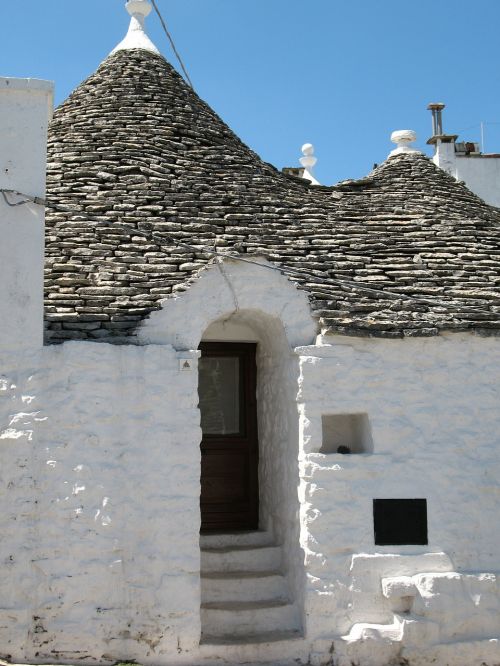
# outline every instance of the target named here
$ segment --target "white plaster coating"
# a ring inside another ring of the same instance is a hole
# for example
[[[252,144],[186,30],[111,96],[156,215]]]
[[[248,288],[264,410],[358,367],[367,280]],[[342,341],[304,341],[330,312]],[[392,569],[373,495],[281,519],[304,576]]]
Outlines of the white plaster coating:
[[[162,311],[155,313],[143,326],[139,339],[158,342],[173,341],[177,347],[197,348],[200,339],[257,342],[257,391],[259,455],[260,526],[271,533],[282,548],[284,570],[293,599],[298,608],[303,608],[304,584],[303,554],[299,546],[298,499],[298,417],[295,399],[298,382],[298,359],[291,351],[298,341],[313,341],[316,334],[316,326],[311,316],[307,296],[280,273],[264,266],[229,260],[222,265],[217,262],[201,272],[200,277],[181,298],[166,300]]]
[[[211,664],[257,662],[382,666],[407,660],[409,666],[495,664],[499,662],[497,617],[500,610],[500,537],[496,525],[500,474],[498,458],[500,339],[463,334],[397,341],[326,336],[314,346],[315,328],[305,295],[279,273],[259,266],[228,260],[224,265],[212,264],[183,295],[169,301],[145,323],[139,337],[146,346],[118,346],[77,342],[25,352],[0,354],[0,445],[2,449],[0,496],[0,558],[7,574],[0,581],[0,642],[2,653],[16,661],[110,662],[133,659],[146,664]],[[196,350],[201,338],[257,341],[261,508],[262,524],[280,545],[271,556],[283,564],[293,605],[286,607],[286,625],[302,610],[305,639],[229,646],[200,645],[199,516],[200,438]],[[375,498],[425,497],[428,502],[429,546],[374,546],[371,501]],[[346,456],[322,453],[322,414],[367,414],[371,427],[374,453]],[[191,371],[181,371],[182,360],[190,361]]]
[[[299,160],[301,164],[304,168],[304,172],[302,177],[308,180],[313,184],[318,185],[320,184],[316,178],[313,169],[317,163],[317,159],[314,154],[314,147],[311,143],[307,143],[302,146],[303,157]]]
[[[129,29],[125,38],[112,50],[111,55],[121,50],[140,49],[145,50],[160,55],[160,52],[150,39],[145,30],[145,18],[150,14],[152,7],[148,0],[128,0],[125,7],[131,16]]]
[[[192,662],[192,649],[197,649],[200,631],[199,552],[199,413],[197,407],[197,373],[179,373],[177,354],[171,347],[122,347],[81,343],[68,343],[22,354],[0,355],[0,445],[2,449],[0,516],[2,534],[0,557],[5,571],[0,583],[0,641],[2,654],[21,662],[107,662],[134,658],[143,663]]]
[[[455,152],[455,142],[449,142],[445,143],[438,141],[433,159],[434,163],[459,181],[463,181],[469,189],[491,205],[500,206],[500,157],[489,157],[482,155],[474,156],[460,155]]]
[[[337,453],[340,446],[347,447],[353,454],[365,453],[369,453],[373,451],[373,444],[369,420],[367,414],[327,414],[322,416],[322,437],[321,454]]]
[[[198,278],[182,296],[166,299],[161,310],[153,313],[142,325],[138,333],[139,341],[146,344],[171,344],[178,349],[197,349],[202,336],[211,324],[219,320],[223,320],[240,311],[259,311],[264,315],[277,318],[282,322],[290,349],[315,339],[316,325],[311,315],[308,299],[305,293],[297,289],[293,283],[278,271],[267,268],[270,264],[264,260],[252,259],[255,263],[247,263],[227,258],[222,263],[214,262],[201,270]]]
[[[395,341],[329,337],[322,346],[296,349],[301,361],[299,408],[301,415],[301,541],[305,551],[308,582],[306,596],[307,636],[330,637],[334,626],[345,638],[334,640],[338,666],[385,666],[407,658],[409,664],[497,664],[498,615],[500,604],[498,579],[500,535],[495,529],[499,490],[498,450],[500,426],[500,399],[499,395],[500,339],[457,334],[427,339]],[[429,546],[374,546],[372,506],[373,498],[406,498],[425,497],[428,502]],[[322,432],[321,415],[331,413],[368,413],[372,427],[374,454],[349,456],[320,454]],[[471,575],[468,571],[491,572]]]
[[[257,397],[259,456],[259,483],[260,529],[266,530],[282,548],[282,564],[292,598],[298,608],[303,609],[304,579],[303,554],[299,547],[298,500],[298,418],[295,400],[298,378],[298,359],[291,351],[280,319],[263,314],[260,310],[254,309],[248,312],[240,310],[230,317],[212,324],[203,335],[203,340],[245,342],[257,342]],[[263,306],[266,299],[266,291],[260,294]],[[302,627],[294,626],[289,628],[298,629]]]
[[[294,602],[305,610],[305,639],[237,646],[200,646],[199,451],[200,437],[196,371],[180,372],[179,359],[188,359],[196,366],[198,352],[177,351],[168,343],[140,347],[75,342],[25,353],[0,355],[1,530],[0,557],[7,574],[0,581],[0,641],[2,652],[17,661],[111,662],[125,658],[148,664],[170,664],[263,662],[379,666],[407,659],[409,666],[498,664],[499,538],[496,522],[500,479],[498,458],[500,340],[463,334],[401,341],[330,337],[321,345],[301,346],[290,354],[290,339],[312,341],[314,330],[299,292],[283,277],[256,267],[229,262],[223,283],[217,265],[206,271],[192,288],[158,314],[155,335],[169,338],[177,325],[192,322],[191,343],[202,337],[258,341],[262,514],[277,534]],[[429,509],[429,546],[375,547],[373,542],[372,501],[374,497],[427,497]],[[323,413],[368,414],[372,428],[374,453],[349,456],[320,454]],[[209,327],[214,313],[226,313]],[[289,327],[280,328],[280,312]]]
[[[413,148],[409,145],[413,143],[417,140],[417,135],[415,131],[411,130],[400,130],[392,132],[391,136],[391,140],[398,147],[390,152],[389,157],[401,154],[402,153],[419,153],[421,152]]]
[[[140,347],[69,343],[27,355],[1,357],[0,440],[4,448],[0,500],[3,535],[0,558],[9,564],[9,574],[0,585],[0,638],[2,649],[17,661],[53,660],[90,662],[135,659],[143,663],[193,663],[198,656],[215,658],[219,650],[200,649],[199,520],[200,432],[196,372],[180,372],[179,360],[190,359],[194,366],[199,352],[176,351],[163,339],[162,344]],[[298,379],[298,360],[290,345],[312,341],[316,331],[305,296],[280,274],[257,266],[229,262],[224,273],[215,265],[183,296],[184,310],[173,300],[166,303],[178,324],[185,315],[191,323],[191,342],[198,343],[214,314],[234,315],[245,336],[250,327],[261,342],[258,359],[261,378],[259,386],[263,520],[274,526],[282,547],[278,549],[294,594],[295,609],[303,607],[304,580],[298,521],[298,417],[294,400]],[[260,645],[249,652],[268,658],[274,648]],[[168,327],[163,333],[165,339],[173,332]],[[288,648],[297,654],[293,640]]]
[[[0,196],[0,328],[0,348],[40,347],[43,343],[43,263],[44,241],[44,207],[29,203],[11,208]],[[53,101],[53,86],[50,82],[31,79],[0,78],[0,188],[16,191],[31,196],[44,197],[45,186],[47,128]],[[9,194],[10,202],[19,202],[22,198]]]

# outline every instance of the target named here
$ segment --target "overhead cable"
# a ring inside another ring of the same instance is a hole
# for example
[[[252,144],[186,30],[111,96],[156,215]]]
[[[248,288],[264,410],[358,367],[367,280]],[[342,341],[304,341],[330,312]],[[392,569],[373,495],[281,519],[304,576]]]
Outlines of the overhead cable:
[[[378,289],[361,282],[356,282],[344,279],[326,278],[322,275],[317,275],[313,271],[292,269],[287,267],[265,264],[237,255],[224,253],[207,246],[196,246],[183,242],[164,233],[158,238],[159,232],[146,232],[130,226],[113,223],[101,222],[94,222],[96,227],[116,228],[133,235],[138,235],[153,241],[160,245],[164,245],[164,239],[175,247],[188,249],[193,252],[208,254],[218,258],[228,259],[245,263],[269,270],[277,271],[286,276],[305,279],[318,278],[325,282],[326,286],[339,287],[343,289],[348,288],[355,291],[369,293],[379,297],[383,296],[390,299],[399,300],[404,300],[424,305],[429,309],[429,306],[437,307],[452,313],[456,311],[449,305],[454,305],[451,301],[443,302],[409,295],[393,291]],[[491,311],[473,306],[474,312],[492,315]],[[330,299],[332,295],[315,288],[315,292]],[[456,303],[454,307],[460,307],[461,303]]]
[[[9,189],[0,189],[0,193],[1,193],[6,204],[11,207],[15,207],[30,203],[34,203],[41,206],[46,206],[46,200],[42,198],[23,194],[15,190]],[[19,201],[11,201],[8,196],[22,197],[23,199]]]
[[[185,66],[181,57],[175,45],[173,38],[170,33],[155,0],[151,0],[151,1],[160,21],[164,31],[170,43],[174,53],[189,84],[194,91],[194,87]]]

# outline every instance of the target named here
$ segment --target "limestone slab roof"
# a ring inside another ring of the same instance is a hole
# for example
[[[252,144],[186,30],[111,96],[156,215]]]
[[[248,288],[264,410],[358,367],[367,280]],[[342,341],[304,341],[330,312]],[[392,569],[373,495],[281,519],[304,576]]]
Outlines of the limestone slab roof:
[[[434,334],[452,330],[499,331],[500,327],[500,211],[489,206],[421,154],[403,154],[390,158],[364,179],[326,187],[310,186],[306,181],[280,173],[243,144],[161,56],[139,49],[117,51],[56,110],[49,132],[45,283],[47,340],[86,339],[131,343],[137,326],[167,298],[184,291],[213,256],[207,249],[234,255],[266,257],[307,293],[320,328],[346,334],[397,337]]]

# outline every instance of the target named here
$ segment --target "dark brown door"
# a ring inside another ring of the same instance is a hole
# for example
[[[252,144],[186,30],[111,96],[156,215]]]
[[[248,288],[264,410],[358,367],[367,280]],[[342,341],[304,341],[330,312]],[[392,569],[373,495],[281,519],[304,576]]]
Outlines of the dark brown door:
[[[202,354],[199,365],[199,395],[202,433],[201,454],[201,531],[258,529],[258,454],[256,404],[256,344],[207,342],[200,344]]]

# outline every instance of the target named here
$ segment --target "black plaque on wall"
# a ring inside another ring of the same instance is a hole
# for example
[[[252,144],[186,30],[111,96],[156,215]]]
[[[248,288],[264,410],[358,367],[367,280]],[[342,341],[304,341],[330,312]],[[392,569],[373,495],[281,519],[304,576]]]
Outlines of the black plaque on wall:
[[[427,499],[373,499],[374,535],[376,545],[428,545],[427,515]]]

